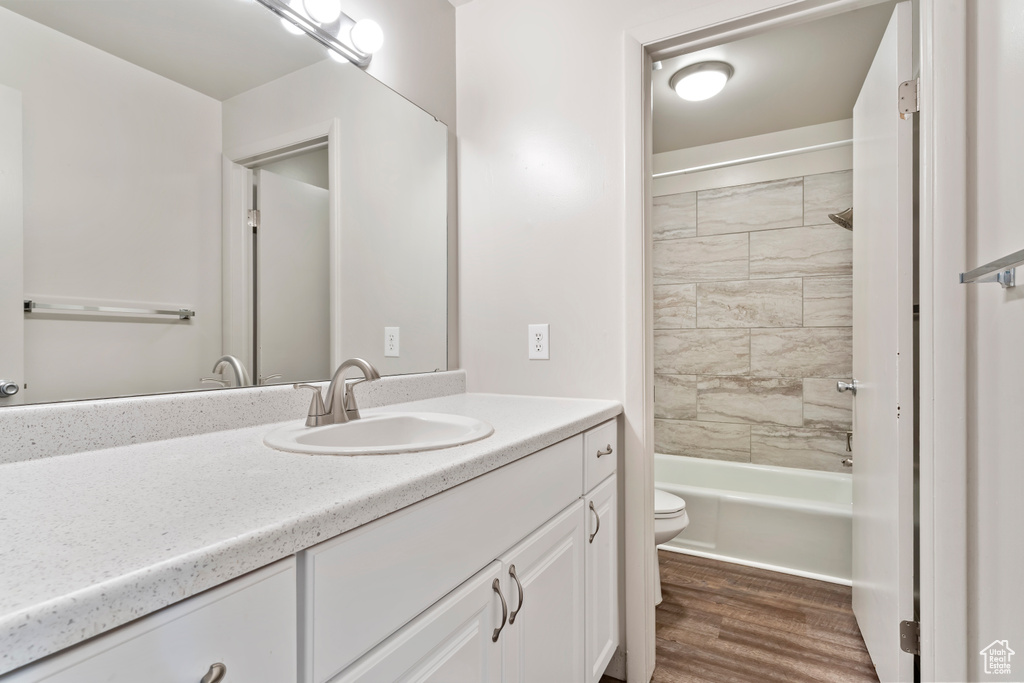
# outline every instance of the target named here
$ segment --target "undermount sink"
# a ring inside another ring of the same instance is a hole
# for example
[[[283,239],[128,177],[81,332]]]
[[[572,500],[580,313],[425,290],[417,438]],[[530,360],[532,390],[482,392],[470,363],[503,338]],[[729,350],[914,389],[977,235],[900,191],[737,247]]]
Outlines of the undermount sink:
[[[275,429],[264,437],[264,443],[269,447],[288,452],[329,455],[369,455],[403,453],[441,449],[473,442],[490,436],[494,430],[490,424],[470,417],[436,413],[385,413],[366,416],[344,423],[310,428],[299,422]]]

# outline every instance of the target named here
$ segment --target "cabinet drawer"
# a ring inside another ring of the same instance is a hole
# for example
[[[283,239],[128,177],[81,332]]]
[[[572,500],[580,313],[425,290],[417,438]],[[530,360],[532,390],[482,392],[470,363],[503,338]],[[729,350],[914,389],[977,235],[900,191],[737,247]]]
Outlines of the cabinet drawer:
[[[227,667],[224,683],[237,681],[279,683],[296,680],[297,665],[296,614],[296,574],[294,558],[288,558],[171,606],[1,678],[4,683],[80,683],[87,682],[122,683],[177,683],[200,680],[215,662]]]
[[[614,418],[584,433],[584,492],[590,491],[617,470],[618,444],[617,423]]]
[[[302,662],[312,662],[311,668],[302,669],[302,681],[320,683],[331,678],[567,506],[580,497],[582,436],[576,436],[307,550],[300,555],[304,612],[301,621],[305,651]]]

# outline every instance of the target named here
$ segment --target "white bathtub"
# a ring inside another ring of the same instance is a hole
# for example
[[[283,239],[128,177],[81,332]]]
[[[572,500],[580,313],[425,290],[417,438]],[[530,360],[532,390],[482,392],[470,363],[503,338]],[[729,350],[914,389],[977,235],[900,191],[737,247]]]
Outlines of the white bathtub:
[[[690,524],[678,537],[660,547],[664,549],[733,562],[847,585],[851,584],[852,477],[848,474],[720,461],[682,456],[655,454],[655,486],[678,495],[686,501]]]

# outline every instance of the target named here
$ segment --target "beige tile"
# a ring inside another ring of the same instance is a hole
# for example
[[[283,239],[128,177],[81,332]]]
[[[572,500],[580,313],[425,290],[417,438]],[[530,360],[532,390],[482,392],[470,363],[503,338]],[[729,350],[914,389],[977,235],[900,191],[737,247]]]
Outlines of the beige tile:
[[[703,237],[655,242],[653,246],[653,281],[655,285],[689,283],[698,281],[744,279],[748,277],[748,234],[738,234],[713,237]]]
[[[750,368],[749,349],[749,332],[745,330],[706,330],[654,331],[654,370],[656,374],[679,375],[736,375],[747,374]]]
[[[852,395],[848,392],[839,393],[836,389],[836,379],[825,379],[805,378],[803,382],[803,402],[804,427],[824,429],[846,432],[852,429]]]
[[[750,425],[675,421],[654,419],[655,451],[659,453],[744,462],[750,462]]]
[[[852,328],[778,328],[780,329],[751,330],[751,375],[763,377],[820,377],[849,378],[852,372]]]
[[[803,325],[807,327],[816,326],[852,326],[852,276],[828,278],[803,278]]]
[[[653,202],[653,240],[660,240],[692,237],[696,237],[696,192],[691,192],[654,197]]]
[[[766,230],[803,225],[803,178],[787,179],[699,191],[697,197],[697,234],[701,236],[740,232]]]
[[[802,380],[793,378],[775,379],[762,379],[743,377],[699,377],[697,383],[697,419],[701,421],[743,423],[778,424],[793,426],[803,426],[802,399]]]
[[[804,225],[820,225],[829,222],[828,214],[841,212],[852,207],[852,171],[846,170],[837,172],[804,176]]]
[[[850,472],[849,468],[844,468],[840,462],[848,455],[845,451],[845,433],[819,430],[761,426],[753,426],[751,430],[751,463],[773,465],[838,472]]]
[[[654,329],[669,329],[692,328],[696,327],[696,284],[683,284],[681,285],[657,285],[653,287],[653,298],[654,314],[653,323]]]
[[[697,286],[697,326],[702,328],[791,327],[802,325],[803,291],[801,279],[790,279],[702,283]]]
[[[657,418],[664,418],[680,420],[692,420],[697,418],[697,377],[693,375],[666,375],[656,374],[654,378],[655,388],[654,415]]]
[[[803,227],[750,234],[750,278],[800,277],[852,275],[852,233],[834,225]]]

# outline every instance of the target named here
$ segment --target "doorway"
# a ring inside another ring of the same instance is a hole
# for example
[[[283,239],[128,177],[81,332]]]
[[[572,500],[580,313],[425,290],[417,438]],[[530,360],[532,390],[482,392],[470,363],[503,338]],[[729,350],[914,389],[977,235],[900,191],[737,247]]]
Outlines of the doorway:
[[[893,437],[894,460],[912,464],[913,382],[913,346],[904,335],[887,341],[903,365],[889,374],[902,380],[894,394],[882,394],[883,378],[870,383],[853,410],[849,394],[835,392],[836,380],[852,386],[853,375],[872,376],[873,370],[853,371],[853,336],[878,338],[880,316],[874,311],[863,325],[853,323],[853,244],[859,233],[842,235],[845,210],[875,197],[870,175],[860,174],[864,198],[850,199],[855,172],[850,156],[855,134],[851,99],[845,119],[820,120],[791,118],[792,125],[772,130],[742,129],[752,117],[763,123],[772,117],[771,107],[734,104],[712,117],[716,128],[731,124],[741,134],[706,138],[684,147],[665,147],[658,128],[659,79],[667,86],[685,68],[699,63],[728,61],[730,45],[780,40],[775,52],[800,54],[797,31],[874,13],[882,19],[853,93],[856,100],[894,8],[892,3],[877,3],[843,15],[835,8],[777,22],[771,32],[753,23],[733,42],[707,35],[651,49],[655,70],[651,191],[654,198],[645,251],[652,271],[648,283],[650,319],[648,343],[654,451],[682,457],[745,461],[752,466],[826,470],[849,462],[850,426],[874,404],[900,406],[906,419]],[[912,680],[914,659],[899,652],[899,620],[913,621],[913,541],[901,531],[890,541],[900,580],[878,592],[861,562],[859,615],[880,671],[887,680]],[[912,322],[913,249],[902,244],[892,269],[894,284],[890,323],[906,331]],[[862,498],[859,527],[866,530],[874,517],[885,517],[894,529],[909,528],[912,537],[913,482],[903,465],[888,496],[899,505],[866,513]],[[751,88],[768,87],[770,101],[798,102],[801,94],[791,87],[814,77],[797,74],[780,85],[749,81]],[[722,539],[711,537],[695,523],[690,553],[713,557]],[[859,272],[868,272],[879,282],[878,260],[867,258],[874,242],[862,228]],[[805,48],[832,84],[839,79],[831,54]],[[844,39],[842,32],[809,39],[807,43],[839,51]],[[862,469],[872,472],[860,490],[869,492],[878,474],[868,463]],[[910,3],[903,8],[905,35],[910,36]],[[908,210],[914,198],[912,189],[896,212]],[[870,43],[850,30],[850,43]],[[769,565],[763,558],[730,558]],[[892,111],[896,111],[896,82],[892,83]],[[861,301],[880,294],[860,291]],[[845,153],[846,168],[834,166]],[[709,505],[699,517],[716,514]],[[691,137],[698,126],[683,125]],[[822,96],[828,106],[839,98]],[[897,166],[908,171],[905,157]],[[711,525],[721,527],[720,513]]]

